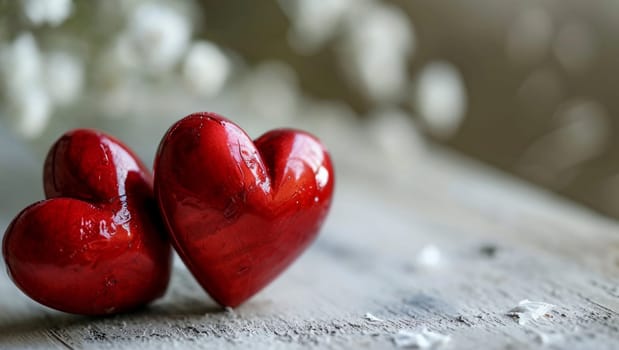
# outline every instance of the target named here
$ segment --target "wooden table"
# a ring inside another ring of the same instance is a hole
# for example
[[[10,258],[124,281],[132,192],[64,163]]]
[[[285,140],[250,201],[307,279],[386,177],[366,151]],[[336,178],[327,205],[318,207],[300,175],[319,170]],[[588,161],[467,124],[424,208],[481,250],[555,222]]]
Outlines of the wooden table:
[[[176,261],[172,281],[166,296],[148,308],[134,313],[102,318],[79,317],[52,311],[31,301],[16,289],[4,273],[0,277],[0,348],[60,348],[130,349],[179,347],[183,349],[248,348],[395,348],[394,337],[402,330],[419,331],[422,327],[451,337],[445,348],[471,349],[488,348],[522,348],[619,349],[619,226],[615,222],[480,165],[440,150],[430,150],[410,169],[401,171],[377,158],[373,162],[338,159],[338,187],[332,212],[319,239],[287,272],[257,296],[235,310],[223,310],[215,306],[194,281],[180,262]],[[506,314],[523,298],[557,305],[537,320],[522,325]]]

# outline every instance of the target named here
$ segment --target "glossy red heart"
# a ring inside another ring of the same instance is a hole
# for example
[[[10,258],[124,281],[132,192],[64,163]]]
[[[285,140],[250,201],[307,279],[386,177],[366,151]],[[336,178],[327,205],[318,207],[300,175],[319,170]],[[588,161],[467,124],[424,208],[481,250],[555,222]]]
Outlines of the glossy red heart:
[[[254,142],[237,125],[214,113],[197,113],[184,118],[171,127],[161,142],[155,164],[155,193],[160,209],[176,250],[203,288],[221,305],[234,307],[240,304],[264,287],[294,261],[315,238],[330,207],[334,184],[334,175],[330,158],[326,150],[316,138],[304,132],[284,129],[268,132]]]
[[[164,294],[169,280],[171,264],[171,250],[158,214],[153,196],[151,175],[133,153],[119,141],[100,132],[88,130],[75,130],[64,135],[54,144],[47,157],[44,168],[44,186],[47,199],[27,207],[9,225],[3,240],[3,253],[9,274],[20,289],[33,299],[47,306],[66,312],[90,315],[108,314],[136,308]]]

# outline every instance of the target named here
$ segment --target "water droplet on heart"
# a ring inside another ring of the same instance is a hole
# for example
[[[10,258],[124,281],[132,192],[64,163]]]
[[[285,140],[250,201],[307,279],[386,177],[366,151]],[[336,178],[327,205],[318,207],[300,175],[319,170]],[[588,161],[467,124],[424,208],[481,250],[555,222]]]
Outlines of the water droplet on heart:
[[[314,201],[315,203],[319,202],[319,197],[317,196],[314,197]]]

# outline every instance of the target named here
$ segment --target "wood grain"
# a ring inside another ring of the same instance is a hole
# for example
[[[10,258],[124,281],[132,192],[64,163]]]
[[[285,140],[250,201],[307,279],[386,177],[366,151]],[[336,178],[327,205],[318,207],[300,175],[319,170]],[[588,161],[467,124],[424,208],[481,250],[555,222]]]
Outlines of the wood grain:
[[[471,162],[435,149],[423,158],[418,169],[390,175],[384,172],[388,165],[368,168],[346,159],[336,160],[339,173],[334,207],[321,236],[308,252],[272,285],[244,305],[234,310],[221,310],[210,301],[181,264],[176,260],[172,283],[166,296],[145,310],[106,318],[87,318],[58,313],[31,302],[14,287],[5,274],[0,279],[0,348],[117,349],[155,348],[211,349],[222,348],[394,348],[393,337],[400,330],[425,328],[452,336],[448,348],[468,349],[491,348],[528,348],[613,349],[619,347],[619,232],[617,223]],[[552,311],[537,321],[522,325],[505,314],[523,298],[557,305]],[[418,254],[428,243],[437,246],[442,256],[439,266],[428,266],[418,263]],[[385,321],[370,321],[363,316],[368,312]],[[543,343],[543,335],[550,335],[551,343]]]

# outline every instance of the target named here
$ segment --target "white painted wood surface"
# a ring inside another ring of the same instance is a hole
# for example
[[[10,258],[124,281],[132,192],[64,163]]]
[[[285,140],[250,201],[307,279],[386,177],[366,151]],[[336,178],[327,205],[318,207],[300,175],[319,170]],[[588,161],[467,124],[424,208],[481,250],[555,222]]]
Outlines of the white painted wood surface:
[[[210,301],[177,260],[167,296],[144,310],[105,318],[88,318],[59,313],[32,302],[14,287],[6,275],[0,276],[0,349],[24,348],[97,349],[180,348],[184,349],[341,348],[395,348],[394,337],[400,330],[427,329],[452,336],[445,349],[513,348],[619,349],[619,227],[617,223],[471,162],[440,151],[430,151],[417,169],[392,175],[381,165],[371,168],[336,159],[338,167],[337,193],[331,215],[319,239],[290,269],[264,291],[236,310],[221,310]],[[522,325],[505,314],[523,299],[547,302],[557,306],[538,320]],[[419,254],[427,244],[435,246],[441,254],[437,265],[430,259],[419,260]],[[367,312],[384,321],[374,321],[364,318]]]

